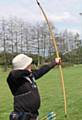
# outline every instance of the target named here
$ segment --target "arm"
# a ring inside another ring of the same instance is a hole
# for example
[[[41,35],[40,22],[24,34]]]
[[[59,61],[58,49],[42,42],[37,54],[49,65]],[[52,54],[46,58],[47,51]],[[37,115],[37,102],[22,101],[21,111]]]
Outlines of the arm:
[[[57,65],[55,61],[47,65],[42,66],[41,68],[33,72],[33,75],[35,78],[36,79],[40,78],[42,76],[49,71],[55,66]]]
[[[47,65],[45,65],[39,69],[34,72],[33,71],[33,75],[35,78],[36,79],[40,78],[42,76],[49,71],[54,67],[57,65],[60,65],[61,63],[61,58],[55,58],[55,61],[54,61]]]

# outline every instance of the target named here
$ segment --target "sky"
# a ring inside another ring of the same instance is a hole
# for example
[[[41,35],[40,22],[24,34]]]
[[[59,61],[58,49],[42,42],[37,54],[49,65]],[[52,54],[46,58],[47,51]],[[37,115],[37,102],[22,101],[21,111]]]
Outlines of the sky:
[[[62,31],[66,29],[75,33],[78,32],[82,37],[82,15],[79,14],[82,13],[82,0],[39,0],[39,1],[45,12],[48,17],[48,20],[53,22],[56,27],[59,31]],[[0,0],[0,18],[4,17],[5,18],[13,17],[17,17],[22,19],[28,22],[35,23],[43,21],[45,21],[40,9],[38,6],[36,2],[36,0]]]

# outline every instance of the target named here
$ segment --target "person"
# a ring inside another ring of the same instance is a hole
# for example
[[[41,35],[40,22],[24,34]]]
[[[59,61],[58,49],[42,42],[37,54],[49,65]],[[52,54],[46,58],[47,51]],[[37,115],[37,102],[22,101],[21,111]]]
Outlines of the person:
[[[10,116],[10,120],[36,120],[39,114],[38,111],[40,107],[40,103],[41,103],[40,97],[37,85],[35,81],[36,80],[40,78],[41,77],[55,66],[61,64],[61,62],[60,58],[55,58],[55,60],[49,64],[47,65],[45,65],[38,69],[39,70],[32,71],[32,60],[33,62],[32,58],[24,54],[20,54],[18,55],[12,60],[12,64],[13,68],[10,72],[7,78],[7,82],[12,93],[14,100],[14,108],[13,112],[11,112]]]

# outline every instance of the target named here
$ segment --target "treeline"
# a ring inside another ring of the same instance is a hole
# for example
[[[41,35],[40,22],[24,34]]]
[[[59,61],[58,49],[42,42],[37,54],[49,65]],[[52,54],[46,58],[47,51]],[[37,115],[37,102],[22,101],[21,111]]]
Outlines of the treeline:
[[[48,60],[52,60],[55,52],[55,50],[52,43],[50,35],[47,24],[45,23],[40,23],[32,24],[24,21],[20,19],[13,17],[15,18],[11,18],[4,20],[6,19],[1,19],[0,22],[0,64],[1,64],[6,66],[11,64],[11,61],[14,56],[19,53],[24,53],[33,57],[34,57],[35,63],[38,65],[43,63]],[[71,32],[69,32],[66,30],[60,33],[55,27],[53,23],[51,23],[53,32],[55,33],[55,36],[58,48],[59,48],[59,52],[61,53],[61,56],[65,56],[66,57],[62,59],[65,61],[68,61],[70,60],[66,58],[68,57],[69,59],[69,54],[72,55],[71,52],[81,48],[81,41],[78,33],[74,34]],[[71,62],[73,61],[71,60],[69,61]]]
[[[82,64],[82,47],[78,47],[80,48],[74,49],[73,50],[69,52],[64,54],[63,56],[63,60],[64,62],[68,62],[72,64]]]

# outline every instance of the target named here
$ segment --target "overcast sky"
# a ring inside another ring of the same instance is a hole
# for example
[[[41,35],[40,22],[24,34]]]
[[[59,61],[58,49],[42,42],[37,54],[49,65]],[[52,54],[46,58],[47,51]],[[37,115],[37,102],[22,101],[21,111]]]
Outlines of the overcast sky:
[[[57,29],[62,31],[62,30],[66,29],[70,30],[74,32],[78,32],[82,34],[82,16],[78,13],[81,13],[82,11],[82,0],[39,0],[48,17],[48,19],[54,23]],[[19,18],[21,18],[25,20],[26,21],[30,22],[35,23],[39,21],[43,21],[44,19],[43,15],[42,15],[40,10],[37,4],[36,5],[36,0],[0,0],[0,18],[4,17],[5,18],[16,16]]]

